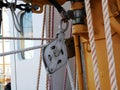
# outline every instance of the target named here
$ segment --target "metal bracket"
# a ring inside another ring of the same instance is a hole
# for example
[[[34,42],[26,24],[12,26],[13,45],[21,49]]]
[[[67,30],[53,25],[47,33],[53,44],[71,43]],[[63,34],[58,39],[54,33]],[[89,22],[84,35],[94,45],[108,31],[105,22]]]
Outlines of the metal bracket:
[[[72,18],[73,22],[72,20],[73,25],[78,24],[85,24],[85,16],[86,18],[85,8],[84,7],[81,9],[73,10],[73,15],[74,17]]]
[[[12,7],[12,9],[13,7],[15,11],[16,8],[27,12],[33,11],[31,10],[33,9],[37,10],[38,8],[38,6],[33,6],[28,3],[24,4],[20,4],[16,5],[15,3],[5,3],[1,1],[0,2],[0,8],[2,9],[3,7],[10,8]]]

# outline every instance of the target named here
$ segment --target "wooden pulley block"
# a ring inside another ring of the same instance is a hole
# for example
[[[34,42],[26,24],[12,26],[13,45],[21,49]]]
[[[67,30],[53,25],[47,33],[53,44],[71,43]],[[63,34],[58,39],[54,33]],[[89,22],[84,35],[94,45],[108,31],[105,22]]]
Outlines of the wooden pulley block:
[[[35,11],[37,10],[31,10],[35,13],[42,13],[43,9],[43,5],[50,4],[49,0],[24,0],[24,2],[26,2],[31,3],[34,7],[34,5],[39,7],[39,10]],[[56,0],[60,5],[64,4],[67,0]]]

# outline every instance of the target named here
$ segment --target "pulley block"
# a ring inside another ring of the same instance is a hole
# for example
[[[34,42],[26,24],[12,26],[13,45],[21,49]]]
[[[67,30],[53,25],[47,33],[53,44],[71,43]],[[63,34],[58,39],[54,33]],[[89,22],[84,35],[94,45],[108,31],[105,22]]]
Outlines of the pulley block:
[[[62,32],[58,33],[56,39],[49,44],[45,47],[43,49],[43,61],[45,65],[45,67],[49,74],[51,74],[58,70],[59,69],[67,63],[67,51],[64,39],[64,34],[65,33]]]

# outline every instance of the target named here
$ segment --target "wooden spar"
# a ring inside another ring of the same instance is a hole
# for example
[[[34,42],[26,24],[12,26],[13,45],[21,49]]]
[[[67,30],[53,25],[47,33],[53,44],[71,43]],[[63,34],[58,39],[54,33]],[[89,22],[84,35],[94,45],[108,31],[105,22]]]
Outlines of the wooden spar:
[[[73,35],[74,37],[75,48],[76,58],[76,65],[78,77],[78,84],[79,90],[83,90],[83,75],[81,61],[80,53],[80,49],[79,45],[80,47],[79,42],[79,35]]]
[[[81,57],[80,53],[81,55],[80,50],[80,35],[79,37],[80,33],[79,31],[85,28],[84,27],[83,25],[79,25],[79,29],[77,26],[78,25],[73,25],[72,29],[72,33],[74,38],[75,50],[75,52],[76,56],[75,54],[76,58],[76,66],[77,72],[78,76],[77,74],[78,78],[78,84],[79,90],[83,90],[83,76],[82,65]],[[76,2],[72,3],[72,7],[71,5],[72,9],[73,10],[79,9],[83,8],[83,6],[81,2]],[[81,28],[81,29],[80,30],[80,28]]]

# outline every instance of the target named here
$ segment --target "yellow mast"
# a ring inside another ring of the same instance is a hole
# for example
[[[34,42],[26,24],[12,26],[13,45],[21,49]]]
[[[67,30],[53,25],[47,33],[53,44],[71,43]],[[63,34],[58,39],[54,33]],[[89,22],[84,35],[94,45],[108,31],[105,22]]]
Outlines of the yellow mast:
[[[83,83],[83,76],[82,63],[81,59],[80,46],[80,37],[81,31],[85,30],[85,26],[80,24],[81,25],[73,25],[72,28],[72,33],[74,38],[75,50],[76,65],[77,72],[78,76],[77,74],[78,78],[78,84],[79,90],[83,90],[84,89],[83,86],[84,88]],[[81,2],[73,2],[71,7],[73,11],[74,10],[77,10],[78,8],[78,10],[83,8],[83,3]]]
[[[110,90],[110,82],[108,66],[107,57],[106,43],[104,31],[103,15],[102,12],[101,0],[90,0],[91,7],[93,20],[93,23],[95,35],[95,39],[97,54],[96,52],[98,59],[98,65],[100,77],[101,90]],[[83,75],[81,62],[80,51],[80,47],[79,42],[81,41],[83,45],[85,61],[86,72],[87,80],[88,90],[95,90],[94,77],[92,65],[91,51],[89,44],[87,32],[87,25],[83,25],[79,24],[77,25],[73,25],[72,30],[73,28],[72,33],[74,38],[75,46],[76,61],[78,76],[79,90],[83,90]],[[120,59],[119,55],[120,51],[120,41],[119,43],[120,37],[120,0],[109,0],[109,5],[110,21],[112,29],[113,48],[114,49],[115,61],[116,75],[117,79],[118,89],[119,90],[120,86],[120,79],[119,81],[120,73],[119,74],[120,66]],[[36,4],[40,6],[42,12],[42,8],[44,4],[49,4],[49,0],[34,0],[30,3]],[[81,9],[83,6],[83,4],[79,2],[73,2],[72,5],[72,10]],[[61,4],[62,4],[68,0],[56,0]],[[74,1],[76,1],[75,0],[71,0]],[[78,1],[80,0],[77,0]]]

